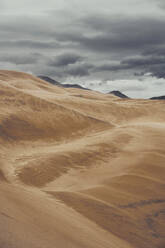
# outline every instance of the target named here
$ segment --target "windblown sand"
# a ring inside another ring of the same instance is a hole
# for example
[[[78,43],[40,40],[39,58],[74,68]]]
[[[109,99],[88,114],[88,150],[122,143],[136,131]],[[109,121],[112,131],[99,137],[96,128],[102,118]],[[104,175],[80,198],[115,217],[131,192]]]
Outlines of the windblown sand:
[[[8,71],[0,71],[0,248],[151,248],[165,248],[165,101],[160,101],[120,99],[114,96],[102,94],[97,92],[77,89],[66,89],[54,86],[46,82],[27,74]]]

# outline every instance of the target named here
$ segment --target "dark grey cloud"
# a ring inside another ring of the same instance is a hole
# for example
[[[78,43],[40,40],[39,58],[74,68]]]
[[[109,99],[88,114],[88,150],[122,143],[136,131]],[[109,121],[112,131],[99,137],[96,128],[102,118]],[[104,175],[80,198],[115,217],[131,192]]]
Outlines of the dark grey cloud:
[[[152,46],[144,51],[142,54],[142,55],[147,56],[149,55],[154,56],[165,56],[165,45],[160,45],[162,46],[158,46],[152,47]]]
[[[42,56],[41,55],[37,53],[32,53],[34,54],[24,54],[24,57],[23,55],[13,54],[9,55],[11,54],[0,54],[0,61],[3,62],[14,63],[12,64],[19,65],[33,64],[37,63]]]
[[[154,76],[158,77],[159,78],[165,78],[165,56],[150,56],[148,57],[134,58],[123,60],[121,63],[121,65],[130,67],[131,68],[136,68],[141,69],[144,73],[149,72]]]
[[[143,56],[145,57],[126,58],[128,59],[123,60],[119,63],[115,65],[109,64],[105,64],[98,66],[97,66],[93,69],[96,71],[111,71],[109,72],[115,71],[134,70],[135,70],[134,75],[137,76],[141,76],[148,72],[149,74],[149,72],[153,75],[158,77],[159,78],[163,77],[164,79],[165,77],[165,56],[156,56],[158,57],[151,56],[147,57]]]
[[[94,71],[114,71],[127,70],[132,68],[132,66],[128,64],[125,64],[119,63],[115,65],[109,64],[110,63],[106,63],[98,66],[95,66]]]
[[[146,74],[144,73],[149,72],[154,76],[155,76],[159,78],[165,78],[165,56],[147,56],[149,57],[134,58],[123,60],[120,65],[127,66],[130,68],[135,68],[139,69],[139,72],[141,69],[141,74]]]
[[[3,40],[1,41],[0,42],[0,46],[1,50],[3,48],[12,48],[10,49],[17,48],[22,49],[26,48],[39,49],[48,49],[59,48],[60,46],[58,42],[54,41],[47,42],[45,41],[28,40]]]
[[[152,75],[158,78],[164,78],[165,80],[165,63],[163,64],[158,64],[160,65],[150,67],[148,71],[149,71],[153,74]]]
[[[69,66],[68,68],[63,71],[70,76],[78,77],[82,77],[90,75],[90,70],[93,66],[90,64],[82,63],[84,64],[78,64]]]
[[[77,54],[71,53],[67,53],[59,55],[54,58],[52,58],[52,59],[49,63],[50,66],[60,67],[62,66],[66,66],[70,64],[75,64],[75,63],[83,60],[83,57]]]
[[[147,67],[151,65],[152,67],[152,65],[156,65],[165,64],[165,56],[160,56],[162,57],[148,57],[132,58],[126,59],[121,62],[121,65],[125,66],[126,65],[130,66],[130,68],[139,67],[144,66],[142,67]]]
[[[95,52],[112,52],[115,50],[140,50],[142,51],[148,47],[154,45],[159,45],[164,44],[165,40],[164,25],[165,27],[165,19],[161,20],[158,18],[146,18],[144,17],[139,19],[136,17],[109,18],[104,16],[99,18],[95,17],[88,17],[87,19],[81,20],[84,25],[88,28],[93,28],[93,31],[97,30],[98,31],[91,36],[91,33],[86,32],[85,34],[75,32],[71,33],[69,31],[56,33],[56,38],[61,42],[67,42],[65,41],[76,43],[83,47],[84,47]]]

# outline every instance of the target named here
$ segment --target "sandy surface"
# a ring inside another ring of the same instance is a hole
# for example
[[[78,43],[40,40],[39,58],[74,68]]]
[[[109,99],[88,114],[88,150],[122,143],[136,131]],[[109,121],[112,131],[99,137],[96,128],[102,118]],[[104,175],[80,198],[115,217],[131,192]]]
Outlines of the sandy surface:
[[[8,71],[0,71],[0,247],[5,248],[89,248],[165,248],[165,101],[160,101],[120,99],[111,95],[105,95],[97,92],[60,88],[27,74]]]

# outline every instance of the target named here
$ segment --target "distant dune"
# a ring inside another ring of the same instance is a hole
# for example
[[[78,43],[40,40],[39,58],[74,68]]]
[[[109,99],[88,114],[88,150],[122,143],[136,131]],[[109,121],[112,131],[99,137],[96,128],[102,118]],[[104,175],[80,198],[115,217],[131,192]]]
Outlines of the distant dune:
[[[64,88],[56,86],[31,75],[12,71],[0,71],[0,187],[0,248],[121,248],[165,248],[165,110],[163,101],[135,100],[120,99],[112,94],[106,94],[75,88]]]

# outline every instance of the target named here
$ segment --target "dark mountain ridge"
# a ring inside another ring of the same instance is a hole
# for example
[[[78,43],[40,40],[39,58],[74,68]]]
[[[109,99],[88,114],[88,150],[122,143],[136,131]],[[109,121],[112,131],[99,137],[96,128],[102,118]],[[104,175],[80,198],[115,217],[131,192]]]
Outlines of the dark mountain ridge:
[[[40,75],[39,77],[38,75],[39,78],[52,84],[60,87],[67,88],[76,88],[86,90],[90,90],[90,89],[80,86],[82,85],[76,84],[64,84],[60,83],[57,81],[47,76]]]
[[[116,90],[109,92],[109,94],[112,94],[116,96],[124,99],[125,98],[126,99],[130,98],[121,92],[119,91],[114,91]]]
[[[61,85],[62,84],[57,81],[47,76],[39,75],[38,78],[39,78],[50,83],[54,85],[61,86]]]
[[[161,96],[159,96],[150,98],[150,100],[165,100],[165,95]]]

